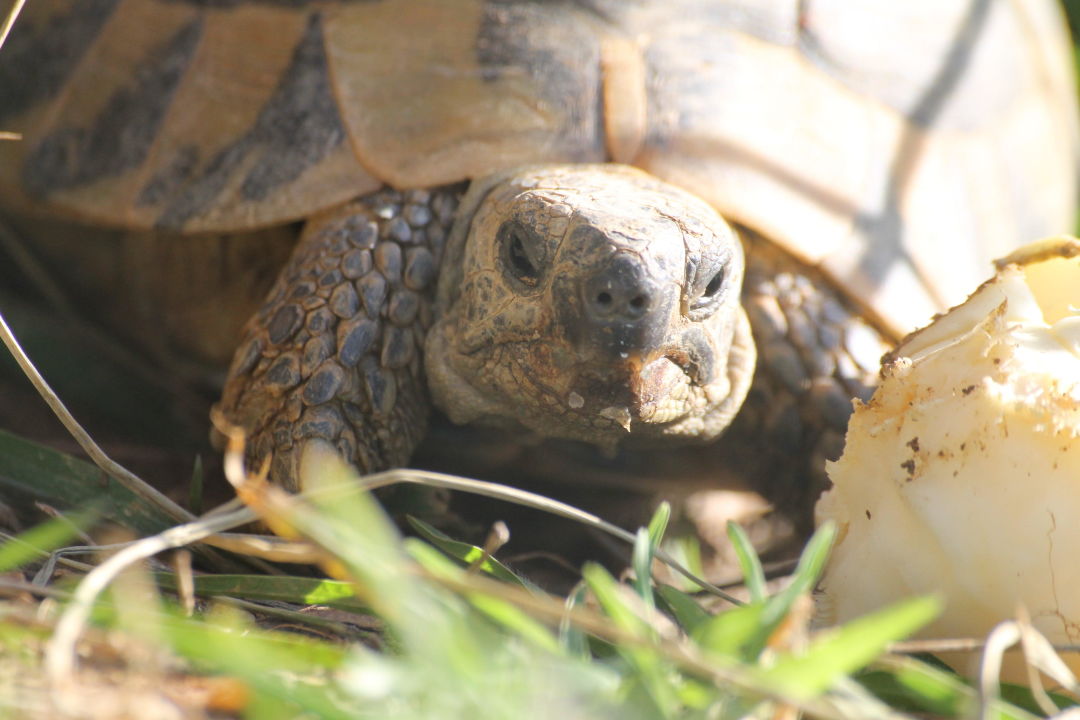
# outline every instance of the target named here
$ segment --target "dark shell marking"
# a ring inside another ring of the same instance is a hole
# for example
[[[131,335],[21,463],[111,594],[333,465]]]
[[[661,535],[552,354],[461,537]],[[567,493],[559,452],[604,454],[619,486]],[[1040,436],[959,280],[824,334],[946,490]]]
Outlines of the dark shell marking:
[[[17,25],[19,31],[12,34],[4,46],[3,60],[0,64],[0,98],[5,99],[0,105],[0,124],[18,115],[36,103],[52,96],[65,84],[115,9],[119,0],[80,0],[72,4],[69,11],[52,18],[41,26],[34,26],[28,16],[22,17]]]
[[[162,45],[154,49],[140,73],[131,84],[116,90],[89,127],[65,127],[47,135],[29,155],[23,169],[23,180],[29,191],[41,194],[83,185],[138,167],[144,162],[179,83],[183,77],[198,44],[203,28],[200,20],[194,20],[184,26]]]
[[[158,229],[182,229],[192,219],[208,213],[226,187],[236,185],[238,201],[262,202],[332,154],[345,141],[346,131],[331,87],[325,50],[322,14],[310,2],[266,2],[295,9],[305,15],[306,27],[293,47],[291,59],[248,130],[210,154],[190,143],[172,148],[153,173],[144,178],[134,197],[135,208],[152,208]],[[208,0],[184,3],[202,8],[169,37],[146,51],[129,81],[116,88],[93,117],[74,117],[37,140],[21,164],[21,180],[27,190],[40,197],[50,197],[139,169],[147,162],[180,88],[219,9],[250,3]],[[0,123],[18,116],[60,93],[114,16],[117,0],[80,0],[45,21],[25,17],[0,56]]]
[[[182,228],[186,222],[212,204],[231,176],[242,167],[249,167],[241,184],[241,196],[249,201],[263,199],[276,189],[291,182],[310,167],[315,165],[345,140],[345,130],[331,89],[324,49],[321,14],[315,13],[310,16],[307,29],[294,51],[292,61],[282,77],[277,89],[262,109],[250,130],[207,161],[198,176],[193,176],[185,189],[163,209],[156,224],[162,228]],[[147,185],[140,199],[149,204],[154,199],[150,192],[152,185]],[[247,162],[252,155],[255,161]]]

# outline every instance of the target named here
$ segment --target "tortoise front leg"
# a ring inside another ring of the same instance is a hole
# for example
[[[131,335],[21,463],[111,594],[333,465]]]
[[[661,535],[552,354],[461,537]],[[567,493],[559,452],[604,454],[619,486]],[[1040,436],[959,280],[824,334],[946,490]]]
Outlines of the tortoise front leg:
[[[881,356],[891,348],[890,339],[822,273],[747,228],[739,228],[748,260],[742,296],[751,323],[759,357],[754,382],[737,419],[717,446],[720,459],[735,475],[760,491],[798,523],[802,532],[811,531],[814,502],[827,486],[826,461],[839,458],[854,397],[868,402],[876,383]]]
[[[254,468],[271,456],[271,477],[286,488],[299,490],[299,460],[307,440],[327,441],[365,473],[405,464],[425,431],[429,409],[422,359],[423,338],[432,320],[432,304],[443,243],[458,203],[460,188],[401,193],[384,190],[309,219],[292,256],[258,313],[246,324],[219,406],[226,418],[244,428],[248,436],[248,460]]]

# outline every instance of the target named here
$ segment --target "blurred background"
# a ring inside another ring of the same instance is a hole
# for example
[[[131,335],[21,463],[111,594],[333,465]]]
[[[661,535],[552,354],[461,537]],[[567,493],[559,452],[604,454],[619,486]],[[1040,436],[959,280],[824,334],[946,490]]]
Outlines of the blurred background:
[[[1073,39],[1074,58],[1075,64],[1078,70],[1078,77],[1080,77],[1080,52],[1078,52],[1078,47],[1077,38],[1080,37],[1080,0],[1063,0],[1062,4],[1065,10]]]

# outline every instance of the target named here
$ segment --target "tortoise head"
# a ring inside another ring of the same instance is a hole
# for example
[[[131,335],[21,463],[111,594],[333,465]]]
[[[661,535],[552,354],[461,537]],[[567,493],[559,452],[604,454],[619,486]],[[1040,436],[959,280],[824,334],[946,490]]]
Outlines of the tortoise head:
[[[704,201],[633,168],[614,165],[532,166],[474,182],[463,202],[447,246],[440,282],[437,321],[427,335],[425,354],[428,381],[436,404],[455,421],[505,425],[518,423],[544,436],[579,439],[610,446],[629,436],[710,440],[726,427],[746,396],[755,360],[747,321],[739,302],[743,271],[743,252],[734,231]]]

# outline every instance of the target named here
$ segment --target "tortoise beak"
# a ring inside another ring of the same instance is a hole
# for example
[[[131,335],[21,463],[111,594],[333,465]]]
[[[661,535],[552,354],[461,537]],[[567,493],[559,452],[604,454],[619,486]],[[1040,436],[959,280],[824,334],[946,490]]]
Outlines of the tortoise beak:
[[[683,414],[682,406],[689,392],[691,381],[689,374],[668,356],[664,355],[644,365],[639,373],[632,378],[631,389],[633,400],[629,408],[632,416],[636,421],[654,424],[658,424],[672,421]]]
[[[708,383],[712,377],[712,353],[702,336],[699,343],[686,337],[666,348],[648,353],[628,352],[617,360],[597,364],[579,376],[580,395],[588,400],[594,413],[599,406],[599,415],[616,421],[629,431],[632,423],[662,424],[673,421],[685,414],[685,403],[692,386]]]

